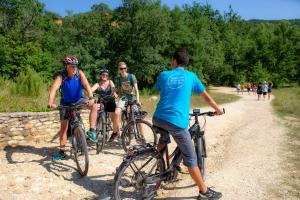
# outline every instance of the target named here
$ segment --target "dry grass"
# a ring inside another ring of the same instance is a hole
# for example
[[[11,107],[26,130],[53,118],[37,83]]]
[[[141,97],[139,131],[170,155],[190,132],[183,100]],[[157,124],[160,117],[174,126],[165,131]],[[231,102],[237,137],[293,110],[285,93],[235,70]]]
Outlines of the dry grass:
[[[272,103],[276,111],[279,115],[284,121],[289,130],[286,136],[282,154],[282,165],[285,172],[285,176],[281,180],[282,183],[280,189],[276,191],[277,197],[283,198],[296,199],[300,199],[300,155],[299,157],[300,149],[300,131],[299,133],[300,125],[300,87],[296,88],[291,88],[279,89],[274,91],[275,99]]]

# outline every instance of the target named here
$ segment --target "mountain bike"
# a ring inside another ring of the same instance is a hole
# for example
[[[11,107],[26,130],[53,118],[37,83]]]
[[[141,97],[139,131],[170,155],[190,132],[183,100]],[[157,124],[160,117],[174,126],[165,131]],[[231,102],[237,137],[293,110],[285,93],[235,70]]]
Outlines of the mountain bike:
[[[104,97],[101,97],[100,99],[100,103],[99,101],[100,107],[97,113],[96,133],[97,138],[96,147],[96,153],[99,154],[103,149],[109,137],[109,132],[112,131],[112,123],[110,119],[109,113],[106,107],[107,106],[105,102],[108,100],[110,100],[114,102],[114,96],[112,95],[108,95]]]
[[[63,109],[67,109],[68,113],[69,128],[68,132],[70,133],[71,137],[72,144],[71,151],[71,156],[74,152],[74,159],[76,163],[78,171],[81,176],[86,176],[88,172],[89,164],[88,150],[87,146],[86,135],[84,130],[84,126],[82,120],[80,116],[80,110],[86,105],[80,104],[72,104],[68,105],[61,105],[57,107],[58,110]]]
[[[143,146],[147,145],[146,144],[155,146],[157,143],[157,136],[154,131],[152,125],[144,119],[146,117],[147,113],[148,112],[142,111],[141,111],[139,106],[135,100],[133,101],[126,99],[126,108],[122,113],[123,118],[122,121],[122,126],[123,126],[121,135],[122,145],[125,152],[134,147]]]
[[[166,145],[160,152],[153,145],[147,145],[139,148],[134,148],[130,151],[129,151],[121,164],[117,169],[114,181],[114,197],[116,200],[131,199],[145,199],[143,200],[153,199],[162,182],[170,182],[176,180],[179,172],[180,172],[180,163],[182,160],[182,154],[178,146],[169,156],[168,145]],[[214,116],[215,112],[206,112],[200,113],[200,109],[194,109],[190,116],[195,118],[195,122],[189,129],[194,144],[197,157],[198,166],[201,171],[201,175],[205,177],[205,158],[207,157],[206,150],[205,139],[204,137],[205,129],[200,127],[199,118],[201,116]],[[160,127],[154,127],[155,132],[162,135],[169,134],[169,132]]]

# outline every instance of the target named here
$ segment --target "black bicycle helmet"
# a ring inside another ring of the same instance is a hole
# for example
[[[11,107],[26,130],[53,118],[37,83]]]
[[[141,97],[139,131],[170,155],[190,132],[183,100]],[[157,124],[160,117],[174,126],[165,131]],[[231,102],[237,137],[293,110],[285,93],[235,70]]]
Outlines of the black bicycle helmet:
[[[99,71],[100,76],[102,73],[108,73],[109,75],[109,71],[106,67],[102,67]]]

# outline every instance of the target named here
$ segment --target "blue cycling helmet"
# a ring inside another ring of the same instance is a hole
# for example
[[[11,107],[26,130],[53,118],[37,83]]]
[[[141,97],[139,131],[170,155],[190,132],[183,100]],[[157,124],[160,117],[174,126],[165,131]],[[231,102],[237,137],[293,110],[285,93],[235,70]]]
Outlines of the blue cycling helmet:
[[[102,67],[99,71],[100,76],[102,73],[108,73],[109,75],[109,71],[106,67]]]

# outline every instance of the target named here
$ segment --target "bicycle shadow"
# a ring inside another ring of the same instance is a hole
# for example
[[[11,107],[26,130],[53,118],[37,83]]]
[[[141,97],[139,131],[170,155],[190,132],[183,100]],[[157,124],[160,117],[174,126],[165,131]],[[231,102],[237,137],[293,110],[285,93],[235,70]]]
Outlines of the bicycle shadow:
[[[100,175],[90,176],[81,177],[78,173],[79,172],[73,172],[72,174],[72,178],[64,180],[70,181],[74,183],[95,194],[91,197],[85,198],[83,199],[100,199],[102,200],[107,199],[112,199],[113,193],[112,195],[113,188],[114,178],[107,179],[106,177],[109,177],[114,175],[113,173],[109,174],[104,174]],[[100,179],[100,178],[104,178],[105,179]]]
[[[27,145],[21,145],[14,147],[8,145],[4,148],[5,154],[5,156],[9,164],[35,163],[39,165],[44,167],[48,172],[53,174],[59,177],[63,171],[64,172],[68,171],[71,169],[76,170],[76,168],[72,166],[65,163],[58,162],[52,161],[52,157],[56,152],[53,147],[44,147],[38,148],[33,146]],[[42,157],[43,158],[24,160],[16,160],[13,158],[15,153],[16,154],[33,154],[36,156]],[[70,156],[67,156],[67,159],[70,159]]]

